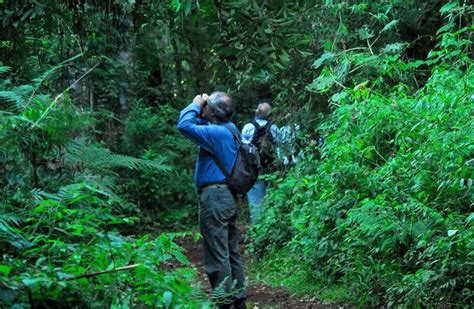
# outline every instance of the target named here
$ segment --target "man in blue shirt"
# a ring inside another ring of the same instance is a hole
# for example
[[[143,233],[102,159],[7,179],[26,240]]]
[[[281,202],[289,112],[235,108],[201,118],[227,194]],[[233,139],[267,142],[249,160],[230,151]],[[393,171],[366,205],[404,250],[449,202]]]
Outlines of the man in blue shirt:
[[[232,99],[225,92],[214,92],[209,97],[205,94],[196,96],[191,104],[181,111],[178,123],[179,131],[199,146],[199,153],[194,176],[199,195],[199,225],[203,240],[203,248],[206,271],[213,290],[222,284],[226,292],[230,292],[233,286],[236,290],[236,296],[231,300],[224,301],[220,308],[228,308],[232,305],[236,308],[245,308],[244,269],[238,246],[238,231],[236,225],[237,214],[235,197],[226,184],[226,178],[213,159],[212,154],[220,160],[227,171],[231,172],[237,157],[238,145],[228,127],[238,132],[236,126],[230,121],[233,113]]]

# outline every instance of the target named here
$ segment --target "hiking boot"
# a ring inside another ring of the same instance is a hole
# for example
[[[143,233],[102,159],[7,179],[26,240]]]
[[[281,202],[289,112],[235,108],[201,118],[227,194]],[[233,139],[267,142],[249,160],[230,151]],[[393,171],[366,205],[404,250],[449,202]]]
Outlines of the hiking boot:
[[[245,303],[245,299],[238,299],[233,302],[233,308],[236,309],[246,309],[247,307]]]

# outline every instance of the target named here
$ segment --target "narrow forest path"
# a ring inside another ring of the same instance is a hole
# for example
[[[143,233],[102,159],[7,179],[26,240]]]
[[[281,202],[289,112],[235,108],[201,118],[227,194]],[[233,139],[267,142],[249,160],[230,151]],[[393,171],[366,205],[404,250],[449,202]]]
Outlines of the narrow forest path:
[[[283,287],[272,287],[255,281],[251,276],[246,276],[249,283],[247,291],[248,296],[248,300],[247,304],[249,309],[260,309],[287,308],[308,309],[323,308],[327,309],[340,308],[348,308],[345,306],[330,304],[324,304],[308,300],[299,299],[290,293]],[[201,241],[194,241],[193,237],[189,236],[177,240],[177,243],[181,245],[185,250],[186,255],[190,261],[192,266],[198,270],[198,275],[203,285],[206,289],[206,291],[210,296],[211,288],[204,268],[203,255]],[[241,241],[240,248],[246,265],[252,260],[252,256],[245,252],[245,244]]]

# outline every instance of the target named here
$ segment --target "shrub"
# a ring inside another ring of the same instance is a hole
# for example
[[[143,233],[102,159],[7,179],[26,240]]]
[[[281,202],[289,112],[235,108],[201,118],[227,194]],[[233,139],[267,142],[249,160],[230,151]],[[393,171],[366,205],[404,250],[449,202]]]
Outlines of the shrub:
[[[253,249],[262,255],[279,253],[290,254],[289,259],[300,261],[301,266],[321,289],[327,285],[344,285],[349,293],[362,304],[405,304],[468,303],[473,301],[472,295],[473,273],[469,261],[472,257],[474,232],[472,211],[473,195],[473,165],[474,137],[473,104],[474,76],[471,65],[465,72],[454,68],[436,68],[427,85],[414,96],[408,95],[401,84],[390,94],[381,95],[366,88],[350,90],[331,116],[319,128],[325,138],[321,161],[311,154],[319,150],[310,145],[305,159],[270,191],[263,221],[253,228]]]
[[[176,120],[178,116],[178,111],[167,105],[161,106],[157,109],[146,107],[139,103],[130,113],[125,120],[124,131],[122,137],[122,146],[125,153],[151,160],[161,157],[165,157],[167,162],[172,168],[171,172],[166,174],[151,170],[136,173],[124,172],[122,186],[127,198],[136,202],[146,218],[153,222],[175,225],[179,223],[186,225],[196,222],[195,217],[197,213],[196,203],[197,199],[193,182],[194,157],[189,155],[195,147],[179,133],[176,127]]]

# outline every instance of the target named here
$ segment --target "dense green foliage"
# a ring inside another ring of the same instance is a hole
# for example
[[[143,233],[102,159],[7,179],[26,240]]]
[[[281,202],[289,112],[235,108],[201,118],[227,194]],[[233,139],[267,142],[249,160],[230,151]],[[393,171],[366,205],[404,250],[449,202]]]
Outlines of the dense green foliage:
[[[44,306],[72,306],[101,307],[105,304],[127,306],[142,304],[156,306],[166,304],[165,293],[173,298],[169,303],[202,303],[198,286],[192,287],[194,274],[181,248],[173,242],[174,235],[161,234],[158,238],[147,235],[131,235],[132,227],[140,222],[138,209],[122,195],[118,195],[121,184],[119,176],[122,169],[130,170],[129,174],[140,172],[156,175],[162,175],[170,170],[161,157],[155,156],[141,159],[112,153],[97,143],[92,143],[86,138],[93,124],[93,115],[88,112],[82,112],[73,106],[69,98],[58,96],[54,98],[38,93],[34,85],[24,85],[9,89],[3,89],[0,94],[4,108],[0,122],[0,136],[2,171],[2,196],[0,216],[0,244],[2,248],[1,279],[1,301],[3,305],[16,304],[33,307]],[[112,272],[89,279],[75,277],[104,270]],[[115,273],[114,269],[131,264],[136,265],[132,270]],[[183,266],[173,271],[169,270],[168,263],[177,261]],[[2,85],[8,85],[9,80],[3,80]],[[8,67],[0,67],[4,73]]]
[[[436,71],[424,89],[416,97],[407,96],[402,88],[389,95],[369,94],[367,89],[352,91],[320,129],[327,138],[321,153],[321,159],[314,155],[316,149],[309,149],[304,161],[285,178],[269,196],[264,220],[255,229],[255,248],[271,255],[284,254],[284,259],[277,259],[279,269],[293,269],[296,262],[308,280],[323,289],[328,285],[343,284],[352,295],[362,303],[418,303],[431,304],[443,302],[467,303],[472,297],[473,272],[469,261],[473,256],[474,218],[472,214],[474,130],[473,109],[474,73],[471,68],[466,74],[455,69]]]
[[[453,25],[449,23],[439,30],[440,41],[427,60],[410,63],[400,62],[372,64],[368,75],[383,75],[389,67],[405,74],[410,67],[422,65],[433,67],[431,76],[424,87],[412,93],[410,87],[402,83],[389,88],[377,81],[366,81],[353,88],[347,88],[331,97],[335,107],[331,115],[318,128],[317,132],[325,138],[324,145],[310,144],[304,151],[304,160],[283,179],[273,178],[275,187],[268,196],[264,218],[253,230],[253,250],[264,256],[264,269],[278,273],[276,278],[301,291],[308,291],[337,300],[354,301],[359,304],[432,305],[444,303],[466,305],[474,301],[472,288],[474,275],[472,267],[474,227],[473,201],[474,197],[474,117],[474,75],[472,63],[464,47],[470,42],[462,37],[472,26],[453,31]],[[325,77],[320,76],[308,87],[324,92]],[[319,67],[329,58],[324,55],[315,62]]]
[[[198,93],[222,90],[231,93],[236,107],[235,121],[240,127],[252,117],[257,99],[270,98],[275,108],[272,119],[280,126],[297,123],[303,133],[298,140],[301,159],[297,166],[269,177],[272,183],[263,220],[252,229],[250,248],[262,258],[260,265],[293,289],[327,298],[363,305],[386,304],[472,304],[473,200],[473,131],[472,7],[467,0],[385,1],[360,0],[258,1],[125,0],[121,1],[73,0],[6,0],[0,1],[1,36],[0,46],[0,305],[86,307],[168,306],[172,305],[206,306],[200,285],[181,248],[174,241],[179,235],[162,233],[166,229],[178,230],[197,222],[196,194],[192,182],[195,149],[175,128],[178,111]],[[109,272],[88,278],[67,279],[104,270]],[[115,271],[119,266],[140,265],[124,271]]]

